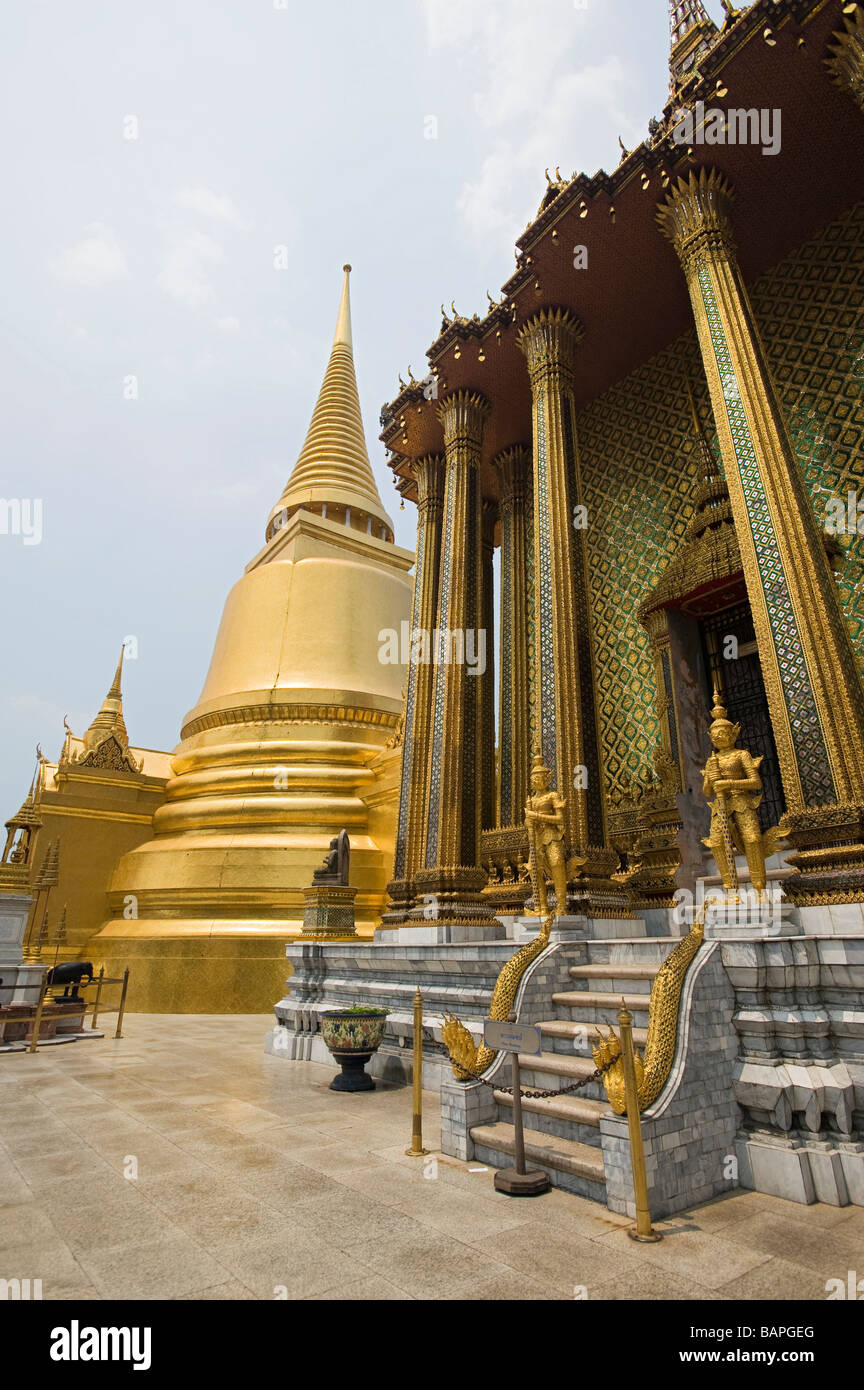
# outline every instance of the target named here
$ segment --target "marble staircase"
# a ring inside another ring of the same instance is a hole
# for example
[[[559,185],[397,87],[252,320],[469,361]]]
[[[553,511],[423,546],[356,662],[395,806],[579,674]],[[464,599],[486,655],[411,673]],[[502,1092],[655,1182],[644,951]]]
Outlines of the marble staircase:
[[[632,937],[585,941],[586,963],[569,966],[570,988],[551,994],[554,1015],[538,1022],[544,1045],[540,1056],[520,1056],[522,1088],[541,1090],[557,1089],[589,1076],[595,1069],[590,1047],[602,1036],[597,1024],[616,1026],[622,998],[634,1017],[634,1041],[637,1047],[645,1047],[650,990],[661,963],[680,938]],[[601,1117],[612,1114],[601,1083],[594,1081],[577,1092],[552,1098],[522,1099],[527,1162],[547,1170],[553,1185],[606,1204],[606,1180],[601,1142]],[[498,1114],[489,1122],[473,1126],[470,1131],[476,1158],[495,1167],[508,1166],[515,1151],[511,1096],[499,1088],[493,1092]],[[502,1085],[509,1084],[509,1064],[497,1073]],[[641,923],[634,920],[631,928],[637,932]]]

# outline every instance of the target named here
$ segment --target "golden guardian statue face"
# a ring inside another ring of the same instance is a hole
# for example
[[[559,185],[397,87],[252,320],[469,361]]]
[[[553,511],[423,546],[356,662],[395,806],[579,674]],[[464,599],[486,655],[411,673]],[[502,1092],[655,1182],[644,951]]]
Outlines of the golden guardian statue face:
[[[719,750],[725,750],[734,748],[740,733],[740,724],[734,724],[727,719],[716,719],[710,726],[709,732],[713,746]]]

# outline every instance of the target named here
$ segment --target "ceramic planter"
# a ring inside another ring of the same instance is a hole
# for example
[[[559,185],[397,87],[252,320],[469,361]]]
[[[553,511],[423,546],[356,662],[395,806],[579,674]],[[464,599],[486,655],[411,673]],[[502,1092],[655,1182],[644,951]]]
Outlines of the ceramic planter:
[[[364,1091],[376,1089],[374,1080],[365,1073],[365,1065],[381,1043],[389,1010],[362,1012],[343,1010],[328,1010],[320,1015],[321,1033],[328,1048],[342,1069],[331,1083],[330,1088],[337,1091]]]

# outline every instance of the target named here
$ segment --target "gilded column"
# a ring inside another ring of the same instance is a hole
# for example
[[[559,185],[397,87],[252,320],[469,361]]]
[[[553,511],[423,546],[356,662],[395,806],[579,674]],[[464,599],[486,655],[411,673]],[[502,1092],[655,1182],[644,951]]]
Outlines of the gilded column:
[[[489,925],[493,912],[481,895],[487,874],[479,867],[483,778],[482,757],[482,681],[479,675],[479,635],[484,621],[482,588],[483,534],[480,470],[482,434],[488,406],[483,397],[462,390],[444,399],[438,407],[445,438],[446,466],[437,625],[428,772],[429,789],[425,865],[415,876],[415,894],[439,924],[466,926]]]
[[[526,447],[518,446],[502,452],[494,461],[500,479],[501,557],[499,731],[500,779],[497,823],[502,827],[522,825],[528,792],[532,742],[529,722],[528,615],[533,602],[533,573],[529,568],[527,551],[532,514],[531,457]]]
[[[395,927],[405,920],[413,899],[413,874],[424,863],[426,822],[428,811],[428,753],[431,736],[431,708],[433,677],[431,645],[437,618],[445,464],[443,455],[430,455],[418,460],[413,467],[418,497],[417,549],[411,627],[411,657],[408,666],[399,811],[394,864],[394,880],[387,886],[390,902],[382,921],[384,927]]]
[[[802,871],[824,873],[860,858],[864,788],[864,689],[816,518],[788,434],[736,256],[730,219],[731,187],[719,172],[703,169],[680,181],[659,210],[658,220],[681,260],[689,289],[714,412],[779,757],[794,844],[814,850],[817,857],[792,859]],[[845,890],[864,891],[864,872],[855,868]],[[842,853],[819,859],[815,846],[846,844]],[[823,900],[834,890],[814,881],[809,888]],[[832,816],[804,812],[830,803],[836,807]],[[806,901],[806,885],[795,882],[793,892],[800,901]],[[848,806],[848,815],[837,817],[836,804]]]
[[[481,829],[492,829],[497,825],[497,808],[495,756],[495,695],[494,566],[494,534],[497,517],[497,503],[485,498],[482,503],[481,613],[483,670],[479,678],[481,683]]]
[[[567,849],[582,862],[572,865],[583,887],[610,888],[606,877],[617,864],[617,856],[608,850],[589,595],[586,540],[587,515],[582,500],[577,446],[573,381],[577,347],[583,332],[581,324],[565,309],[543,310],[522,328],[518,341],[527,361],[533,397],[533,510],[535,582],[535,668],[533,673],[535,731],[547,765],[554,770],[556,788],[567,801],[565,820]]]
[[[843,28],[834,34],[826,59],[826,65],[834,83],[854,99],[864,112],[864,12],[860,5],[855,7],[854,12],[846,17]]]

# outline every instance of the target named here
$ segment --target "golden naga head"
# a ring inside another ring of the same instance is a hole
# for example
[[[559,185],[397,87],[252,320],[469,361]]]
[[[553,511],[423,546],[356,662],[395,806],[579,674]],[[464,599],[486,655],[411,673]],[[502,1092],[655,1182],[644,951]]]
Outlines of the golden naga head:
[[[713,721],[709,728],[710,737],[715,747],[722,750],[734,747],[740,733],[740,724],[730,721],[720,693],[715,686],[712,711]]]

